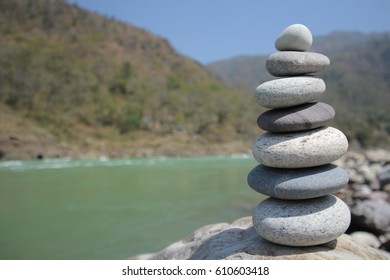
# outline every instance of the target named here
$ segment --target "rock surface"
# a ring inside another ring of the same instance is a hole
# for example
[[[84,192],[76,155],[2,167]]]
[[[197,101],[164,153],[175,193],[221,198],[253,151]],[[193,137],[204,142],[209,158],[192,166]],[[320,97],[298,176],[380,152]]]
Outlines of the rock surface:
[[[346,136],[340,131],[332,127],[322,127],[316,129],[293,133],[272,133],[268,132],[261,135],[255,142],[252,148],[253,156],[258,162],[270,167],[285,168],[300,168],[317,166],[333,162],[338,159],[347,151],[348,143]]]
[[[382,233],[390,232],[390,204],[382,200],[364,200],[355,203],[352,207],[351,212],[355,224],[367,229],[375,232]]]
[[[301,24],[294,24],[287,27],[278,37],[275,42],[275,48],[280,51],[304,51],[308,50],[311,46],[313,41],[312,33],[305,25]]]
[[[390,189],[381,188],[381,179],[379,175],[389,169],[390,157],[390,152],[382,149],[361,151],[349,151],[340,159],[336,163],[345,169],[349,175],[350,180],[347,186],[335,194],[346,202],[351,210],[351,225],[348,232],[362,231],[366,231],[376,235],[381,244],[379,248],[390,251]]]
[[[381,244],[378,238],[373,234],[368,232],[360,231],[356,231],[350,234],[351,238],[357,242],[368,245],[369,246],[373,248],[379,248]]]
[[[322,244],[335,239],[346,231],[350,223],[350,213],[346,204],[332,194],[312,199],[298,200],[285,200],[273,198],[268,198],[258,204],[253,213],[253,224],[256,231],[265,239],[278,244],[292,246],[310,246]]]
[[[349,180],[347,172],[343,169],[332,164],[321,165],[317,167],[294,169],[271,168],[260,164],[253,169],[248,175],[247,180],[249,186],[256,191],[272,197],[284,199],[305,199],[318,197],[335,192],[346,186]]]
[[[255,97],[257,104],[267,108],[280,108],[298,105],[315,100],[321,96],[326,91],[326,85],[322,79],[313,77],[288,77],[290,78],[285,78],[273,80],[263,83],[257,87]]]
[[[257,122],[258,126],[262,129],[271,132],[291,132],[314,129],[328,124],[335,116],[335,110],[328,104],[319,102],[315,103],[308,103],[292,107],[270,110],[263,113],[258,117]]]
[[[335,240],[319,246],[305,247],[294,247],[277,245],[267,241],[259,236],[253,228],[251,217],[246,217],[235,221],[232,224],[222,223],[205,226],[197,230],[183,240],[174,243],[157,253],[139,255],[131,258],[132,259],[175,260],[197,259],[210,260],[224,259],[239,260],[336,260],[352,260],[356,259],[365,260],[383,260],[390,259],[390,257],[380,251],[359,243],[354,242],[349,236],[344,234]]]
[[[266,62],[266,68],[271,75],[279,77],[290,76],[302,75],[320,72],[326,69],[327,66],[329,66],[330,62],[329,58],[324,55],[318,53],[308,52],[284,51],[286,52],[278,52],[271,54],[268,58]]]

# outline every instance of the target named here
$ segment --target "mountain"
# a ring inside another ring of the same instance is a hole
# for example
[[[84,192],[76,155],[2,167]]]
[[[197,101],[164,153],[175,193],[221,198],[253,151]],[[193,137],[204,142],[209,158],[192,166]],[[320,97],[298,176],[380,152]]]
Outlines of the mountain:
[[[248,95],[258,84],[272,78],[264,68],[266,57],[239,57],[205,66],[189,58],[178,54],[168,41],[140,28],[90,12],[61,0],[0,0],[0,159],[14,159],[56,157],[139,156],[174,155],[191,155],[247,152],[254,138],[261,133],[255,123],[258,114],[265,110],[254,104],[252,95]],[[386,111],[389,104],[389,70],[390,50],[388,33],[368,34],[336,32],[316,39],[312,48],[329,56],[332,62],[331,67],[322,74],[327,84],[327,92],[323,99],[336,108],[337,113],[335,125],[341,128],[351,140],[357,139],[364,146],[387,146],[390,132],[389,116]]]
[[[330,104],[337,110],[334,125],[342,130],[350,140],[356,140],[364,147],[371,147],[376,146],[389,147],[390,117],[388,110],[390,103],[390,32],[381,33],[365,34],[357,32],[335,32],[328,35],[314,38],[314,43],[309,51],[319,52],[328,56],[331,61],[330,67],[325,71],[317,75],[325,80],[327,87],[326,93],[321,100]],[[264,67],[267,56],[240,56],[208,65],[209,69],[218,75],[225,81],[232,85],[238,85],[246,87],[251,94],[260,83],[276,78],[269,75]]]
[[[135,156],[215,153],[227,151],[246,151],[249,142],[258,131],[252,127],[256,109],[251,99],[237,87],[229,86],[204,66],[191,59],[179,55],[166,40],[147,31],[85,10],[61,0],[0,0],[0,159],[15,158],[78,156]],[[244,144],[237,147],[227,145],[235,141]]]

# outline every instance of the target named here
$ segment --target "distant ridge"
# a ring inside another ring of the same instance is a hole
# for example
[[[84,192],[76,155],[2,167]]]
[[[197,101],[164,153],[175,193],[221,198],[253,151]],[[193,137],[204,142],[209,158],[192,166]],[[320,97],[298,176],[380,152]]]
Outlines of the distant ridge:
[[[346,133],[350,140],[357,140],[363,147],[376,146],[389,147],[390,117],[388,110],[390,103],[390,32],[366,34],[355,32],[344,32],[338,31],[327,35],[314,38],[313,45],[309,51],[319,52],[328,56],[331,60],[331,66],[321,76],[326,80],[327,88],[326,94],[321,100],[330,104],[336,108],[336,114],[335,125],[341,128]],[[218,75],[225,81],[232,85],[239,85],[247,88],[248,92],[253,92],[258,85],[275,77],[270,76],[265,69],[265,61],[268,56],[240,56],[208,64],[209,69]]]
[[[60,157],[135,157],[248,153],[253,139],[262,132],[253,124],[258,114],[265,110],[255,104],[251,93],[261,83],[271,78],[265,70],[265,56],[252,57],[243,56],[205,66],[189,58],[179,55],[167,40],[142,29],[80,8],[63,0],[1,0],[0,8],[0,159],[14,159]],[[331,67],[323,75],[328,87],[324,100],[337,109],[335,125],[340,127],[352,141],[356,140],[364,147],[383,146],[388,148],[390,128],[388,109],[390,94],[390,60],[389,33],[370,34],[337,32],[315,39],[312,50],[321,52],[331,57]]]
[[[63,157],[93,156],[106,155],[115,157],[130,156],[178,155],[210,153],[239,152],[247,151],[247,140],[258,132],[251,127],[256,110],[251,99],[244,95],[242,90],[228,85],[202,65],[195,61],[178,54],[167,41],[144,30],[85,10],[61,0],[1,0],[0,5],[0,158]],[[237,147],[222,149],[223,145],[237,141],[244,143]],[[205,144],[220,145],[220,151]]]

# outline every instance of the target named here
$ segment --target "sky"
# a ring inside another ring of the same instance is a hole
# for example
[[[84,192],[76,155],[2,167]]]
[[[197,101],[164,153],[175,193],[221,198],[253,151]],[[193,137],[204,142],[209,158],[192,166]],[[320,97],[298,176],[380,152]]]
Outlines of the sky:
[[[335,1],[315,0],[193,0],[67,0],[71,3],[77,3],[78,6],[103,15],[108,16],[144,29],[168,40],[178,53],[205,64],[240,55],[267,55],[275,52],[274,43],[279,34],[288,26],[295,23],[305,24],[311,31],[314,36],[326,35],[334,31],[359,31],[365,33],[390,31],[390,0],[339,0]]]

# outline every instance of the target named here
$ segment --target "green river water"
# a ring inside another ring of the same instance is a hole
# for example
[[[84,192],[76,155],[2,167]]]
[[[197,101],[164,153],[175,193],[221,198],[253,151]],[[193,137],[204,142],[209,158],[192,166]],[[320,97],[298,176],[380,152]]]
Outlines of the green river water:
[[[222,222],[231,222],[236,219],[251,214],[253,208],[265,197],[253,191],[247,186],[246,179],[247,174],[257,163],[247,155],[226,157],[174,158],[136,159],[110,159],[82,160],[64,159],[33,161],[0,161],[0,259],[125,259],[137,254],[159,251],[169,244],[185,237],[194,230],[206,224]]]

